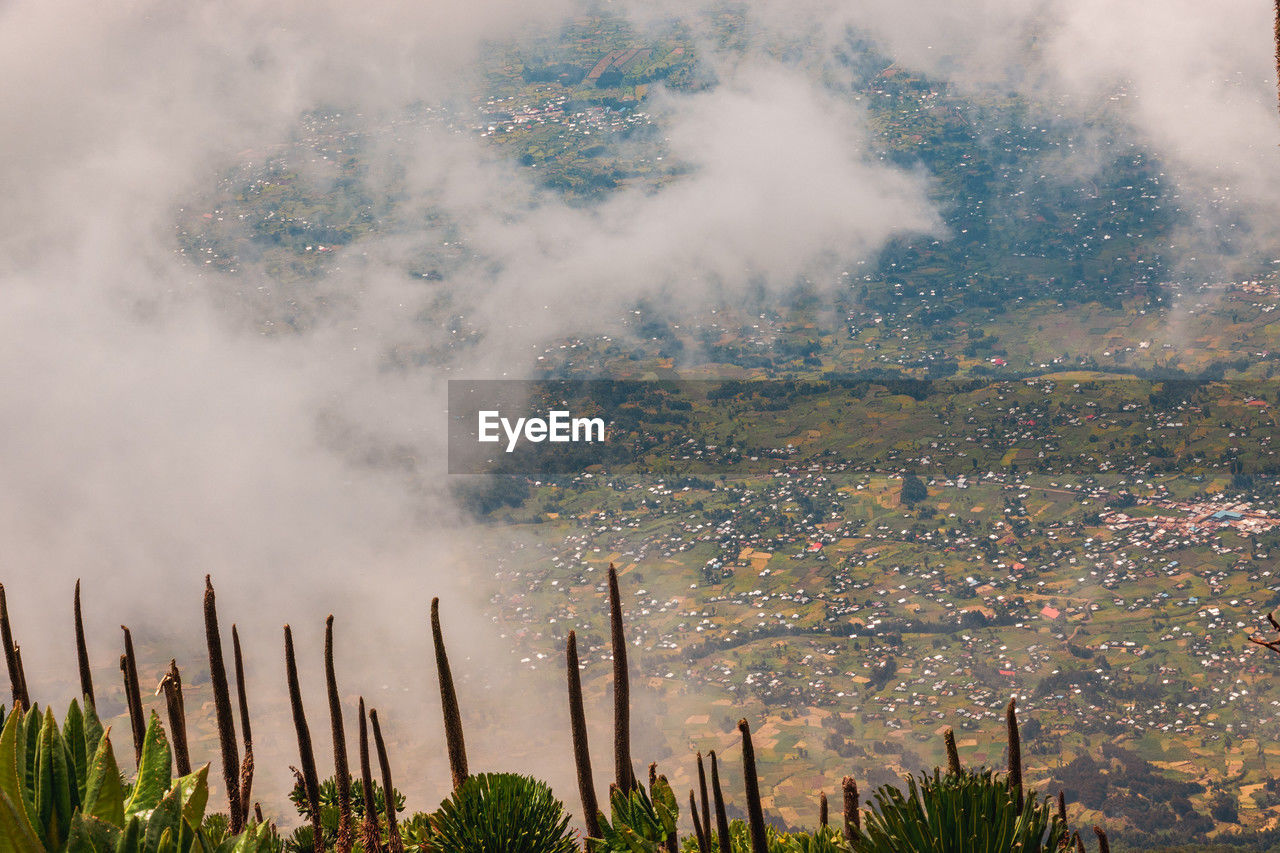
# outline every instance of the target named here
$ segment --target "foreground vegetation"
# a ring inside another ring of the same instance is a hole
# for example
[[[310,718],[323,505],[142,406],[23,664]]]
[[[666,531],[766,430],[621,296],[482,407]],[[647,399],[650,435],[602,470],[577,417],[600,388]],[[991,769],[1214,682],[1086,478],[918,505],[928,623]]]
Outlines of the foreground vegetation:
[[[747,820],[729,820],[715,752],[709,753],[709,779],[701,752],[696,757],[699,787],[687,793],[692,836],[679,838],[680,805],[666,777],[650,764],[647,786],[641,784],[632,764],[626,639],[616,571],[609,569],[609,609],[614,658],[614,775],[606,814],[599,808],[587,744],[576,638],[570,631],[565,653],[573,753],[586,837],[571,828],[569,808],[540,780],[515,774],[469,772],[462,722],[435,600],[430,617],[454,791],[434,812],[398,817],[405,801],[393,785],[392,768],[375,709],[358,708],[358,780],[350,773],[343,716],[333,665],[333,620],[327,622],[325,665],[336,776],[321,783],[300,690],[291,630],[285,626],[286,671],[301,764],[292,798],[304,824],[285,836],[251,803],[254,761],[239,639],[233,628],[233,660],[244,757],[240,757],[213,587],[207,582],[204,605],[210,669],[228,803],[227,812],[207,814],[209,764],[191,769],[180,674],[174,661],[163,684],[172,741],[154,712],[144,721],[132,640],[126,628],[122,667],[138,772],[127,781],[116,760],[112,744],[96,713],[77,590],[75,609],[83,707],[73,700],[59,728],[52,711],[34,706],[0,586],[0,624],[14,704],[0,733],[0,853],[320,853],[419,853],[568,853],[573,850],[625,853],[680,851],[691,853],[875,853],[904,850],[1027,851],[1084,850],[1083,840],[1068,829],[1066,806],[1024,789],[1015,701],[1006,710],[1009,771],[962,768],[951,731],[946,732],[948,768],[906,780],[906,789],[885,785],[861,802],[854,777],[844,778],[842,819],[838,827],[829,821],[826,792],[818,792],[819,827],[811,831],[782,832],[765,822],[750,724],[740,720]],[[1105,833],[1098,829],[1100,849],[1107,850]],[[373,780],[374,753],[382,785]]]

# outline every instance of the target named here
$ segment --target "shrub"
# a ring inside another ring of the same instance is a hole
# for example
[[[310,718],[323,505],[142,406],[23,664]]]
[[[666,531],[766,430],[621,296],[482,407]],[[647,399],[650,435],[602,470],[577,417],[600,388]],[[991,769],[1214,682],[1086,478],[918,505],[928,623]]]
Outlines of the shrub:
[[[924,853],[963,850],[967,853],[1031,853],[1056,850],[1067,834],[1067,826],[1058,819],[1048,802],[1030,795],[1019,813],[1017,793],[1008,776],[1001,776],[989,770],[944,774],[937,769],[932,776],[907,777],[908,791],[885,785],[873,792],[876,804],[865,816],[864,824],[853,845],[853,853],[898,853],[903,850]]]
[[[576,834],[568,829],[569,816],[548,785],[530,777],[509,773],[484,773],[469,776],[429,818],[430,832],[427,844],[431,850],[447,853],[577,853]]]

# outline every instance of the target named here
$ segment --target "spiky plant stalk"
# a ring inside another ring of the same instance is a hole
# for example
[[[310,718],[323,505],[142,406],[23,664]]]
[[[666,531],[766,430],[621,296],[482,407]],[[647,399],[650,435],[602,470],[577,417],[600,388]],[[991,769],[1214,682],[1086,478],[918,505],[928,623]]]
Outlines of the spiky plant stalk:
[[[81,693],[85,701],[90,704],[96,704],[95,699],[84,631],[82,616],[80,592],[80,581],[78,578],[75,585],[74,600],[74,618]]]
[[[468,777],[467,762],[462,722],[453,679],[443,640],[439,614],[439,598],[433,598],[431,606],[431,625],[442,707],[447,750],[450,764],[453,786],[456,790]]]
[[[1275,43],[1275,58],[1278,86],[1278,90],[1280,90],[1280,0],[1276,0],[1275,5],[1274,39]]]
[[[1057,808],[1059,820],[1065,825],[1067,822],[1067,816],[1064,791],[1060,790],[1057,795]]]
[[[16,662],[16,667],[20,685],[20,691],[25,700],[23,708],[30,702],[30,693],[25,675],[25,670],[22,659],[21,647],[18,643],[13,646],[13,655]]]
[[[254,759],[252,735],[247,705],[246,684],[243,661],[237,627],[233,622],[232,629],[233,651],[233,662],[237,685],[237,698],[245,755],[240,770],[240,792],[239,796],[242,813],[246,822],[250,802],[254,768]]]
[[[861,830],[858,788],[856,782],[852,776],[845,776],[842,780],[843,806],[843,831],[846,842],[849,846],[853,846]]]
[[[244,674],[243,656],[239,639],[237,625],[233,622],[232,629],[233,651],[233,663],[237,686],[237,697],[239,716],[244,744],[247,750],[251,748],[252,744],[251,722],[247,706],[246,682]]]
[[[1016,813],[1021,815],[1024,805],[1022,767],[1020,738],[1016,713],[1016,698],[1011,698],[1006,709],[1006,723],[1008,735],[1009,769],[1009,778],[1010,786],[1016,790]]]
[[[298,743],[305,792],[310,809],[313,834],[313,843],[316,853],[323,851],[323,840],[319,799],[319,785],[311,739],[301,697],[291,629],[286,623],[284,630],[287,679],[293,720]]]
[[[1099,849],[1099,853],[1110,853],[1108,839],[1104,830],[1095,825],[1093,829],[1098,840]]]
[[[11,686],[12,701],[14,706],[20,705],[24,708],[30,708],[30,701],[25,688],[25,676],[22,670],[19,654],[14,643],[13,639],[4,586],[0,583],[0,640],[3,644],[6,663]]]
[[[614,743],[616,784],[625,791],[633,790],[638,783],[634,773],[631,756],[630,743],[629,677],[625,637],[616,568],[611,563],[608,573],[608,588],[610,611],[614,685]]]
[[[695,832],[695,839],[699,853],[710,853],[709,842],[700,819],[694,791],[690,788],[689,795],[690,812]]]
[[[826,828],[829,822],[828,801],[825,792],[820,792],[819,805],[819,827]]]
[[[359,758],[361,771],[362,791],[364,806],[364,815],[361,829],[364,849],[365,853],[379,853],[382,849],[374,798],[368,739],[368,731],[364,701],[361,695],[358,704],[359,726]],[[390,808],[395,807],[389,791],[386,798]]]
[[[241,764],[239,781],[240,789],[240,802],[244,820],[247,824],[249,805],[255,766],[253,749],[248,749]]]
[[[350,798],[350,774],[348,769],[343,718],[336,680],[333,649],[333,614],[326,619],[325,651],[324,655],[326,682],[334,755],[335,777],[339,817],[336,846],[337,853],[350,853],[353,845]]]
[[[180,673],[176,664],[176,659],[171,659],[169,669],[159,685],[165,695],[170,728],[170,732],[178,775],[183,776],[192,773],[187,738],[185,712]]]
[[[598,819],[598,805],[594,786],[588,742],[581,683],[579,658],[577,650],[576,631],[570,630],[566,646],[566,667],[571,731],[578,786],[583,809],[583,818],[588,839],[601,837]],[[590,840],[584,840],[584,851],[589,850]]]
[[[742,737],[744,779],[752,853],[769,853],[754,752],[749,724],[744,717],[737,725]]]
[[[711,769],[711,777],[712,793],[714,798],[717,838],[719,853],[731,853],[731,842],[729,836],[729,826],[726,809],[718,772],[717,755],[713,749],[709,754]]]
[[[122,688],[130,723],[130,731],[133,738],[136,758],[140,758],[140,745],[136,728],[137,712],[134,705],[128,674],[128,658],[126,654],[120,654],[118,665],[122,680]]]
[[[404,846],[398,831],[395,813],[393,782],[388,757],[379,723],[376,709],[370,709],[369,714],[379,761],[385,797],[387,805],[388,831],[389,848],[392,853],[404,853]]]
[[[699,750],[697,754],[697,770],[701,801],[702,827],[703,835],[709,840],[711,836],[711,816],[709,804],[707,783],[702,754]]]
[[[948,762],[948,773],[954,776],[958,776],[962,774],[962,767],[960,761],[954,732],[952,728],[947,727],[944,732],[944,740]]]
[[[237,834],[243,829],[243,811],[240,800],[240,789],[239,778],[240,764],[230,701],[230,697],[217,618],[216,599],[210,576],[206,574],[206,588],[204,593],[203,608],[210,674],[223,768],[223,775],[229,803],[230,833]]]
[[[146,732],[146,723],[141,700],[135,653],[129,628],[121,625],[124,636],[125,653],[121,659],[121,665],[134,742],[136,763],[141,761],[142,747]]]
[[[651,762],[648,768],[648,784],[651,796],[653,794],[653,790],[656,784],[658,776],[657,773],[656,762]]]

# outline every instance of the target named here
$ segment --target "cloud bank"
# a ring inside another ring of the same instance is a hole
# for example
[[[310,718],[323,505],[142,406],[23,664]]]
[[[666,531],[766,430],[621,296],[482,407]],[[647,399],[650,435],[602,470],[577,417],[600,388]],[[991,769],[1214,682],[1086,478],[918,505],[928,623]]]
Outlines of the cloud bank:
[[[318,625],[327,611],[356,626],[344,668],[374,685],[394,682],[404,659],[376,656],[392,645],[426,656],[424,617],[431,594],[455,594],[460,636],[480,649],[491,635],[465,590],[467,576],[487,571],[468,546],[473,530],[443,489],[443,381],[452,374],[476,378],[526,370],[536,347],[559,334],[616,331],[621,313],[644,297],[679,313],[738,298],[756,285],[781,294],[800,279],[827,280],[849,260],[870,258],[895,234],[945,235],[925,171],[890,167],[873,154],[865,113],[824,76],[852,32],[902,63],[975,91],[1010,88],[1079,107],[1124,90],[1134,141],[1153,147],[1207,218],[1214,188],[1231,187],[1231,217],[1245,216],[1259,245],[1273,238],[1277,147],[1267,10],[1254,4],[1108,3],[749,3],[746,26],[764,40],[805,45],[790,61],[761,50],[724,54],[689,20],[718,82],[699,93],[658,92],[649,104],[682,175],[658,188],[624,189],[588,206],[569,204],[476,138],[434,123],[379,132],[373,144],[404,172],[394,225],[353,243],[304,295],[324,306],[301,332],[268,336],[227,306],[227,281],[179,252],[173,231],[179,207],[208,193],[242,154],[288,141],[306,110],[342,108],[383,129],[414,104],[446,101],[476,86],[475,63],[498,42],[551,31],[582,9],[570,3],[260,3],[225,0],[179,7],[146,1],[100,8],[65,0],[10,0],[0,10],[0,91],[6,116],[0,172],[0,423],[0,532],[9,552],[4,580],[30,670],[42,673],[48,700],[70,698],[70,586],[85,577],[95,657],[112,661],[121,620],[199,649],[198,597],[204,573],[214,573],[227,621],[239,620],[262,655],[251,664],[255,683],[279,690],[278,631],[284,620]],[[467,253],[436,287],[404,275],[429,212],[449,222]],[[230,289],[252,299],[281,286],[250,263]],[[480,343],[455,349],[444,313],[463,314]],[[438,354],[427,366],[391,368],[388,353],[425,348]],[[406,686],[416,701],[431,688],[423,666]],[[651,23],[655,12],[636,3],[632,17]]]

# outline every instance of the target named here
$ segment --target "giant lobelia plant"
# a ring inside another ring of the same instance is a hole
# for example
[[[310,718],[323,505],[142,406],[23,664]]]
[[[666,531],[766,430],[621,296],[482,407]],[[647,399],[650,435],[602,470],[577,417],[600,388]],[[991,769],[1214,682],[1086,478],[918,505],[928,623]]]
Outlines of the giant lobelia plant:
[[[1070,833],[1049,800],[1031,795],[1019,807],[1019,786],[1013,785],[1010,777],[990,770],[947,773],[935,769],[934,774],[907,778],[907,791],[886,784],[874,791],[875,805],[864,816],[862,828],[852,844],[853,853],[899,853],[904,850],[926,853],[961,850],[971,853],[1045,853],[1059,850]]]
[[[429,817],[430,833],[425,848],[436,853],[577,853],[576,834],[568,828],[569,816],[564,807],[545,783],[527,776],[511,773],[480,773],[466,777]]]
[[[109,737],[89,704],[84,711],[73,701],[60,731],[50,710],[15,711],[9,714],[0,733],[0,853],[276,853],[281,845],[272,827],[261,823],[234,837],[216,837],[204,830],[204,814],[208,799],[207,765],[175,780],[171,774],[171,750],[157,714],[152,713],[144,735],[138,773],[132,784],[123,781]]]
[[[615,785],[611,791],[611,819],[606,819],[603,814],[598,816],[601,837],[593,849],[613,853],[653,853],[666,849],[666,839],[675,833],[679,814],[676,798],[670,786],[664,778],[657,778],[652,786],[652,796],[639,784],[628,793]]]

